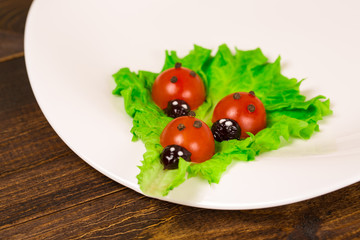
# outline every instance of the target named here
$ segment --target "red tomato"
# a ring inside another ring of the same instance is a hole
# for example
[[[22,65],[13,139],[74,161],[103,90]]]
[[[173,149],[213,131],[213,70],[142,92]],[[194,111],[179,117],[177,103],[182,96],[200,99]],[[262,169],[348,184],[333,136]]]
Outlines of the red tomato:
[[[205,87],[202,80],[195,72],[183,67],[178,67],[182,65],[178,64],[177,63],[177,67],[166,70],[159,75],[156,79],[153,85],[152,90],[152,98],[157,105],[162,109],[165,109],[167,106],[169,101],[177,99],[183,100],[190,106],[191,110],[195,110],[204,102],[206,95]]]
[[[163,147],[170,145],[178,145],[188,150],[191,154],[191,162],[201,163],[209,159],[214,155],[215,151],[215,142],[211,131],[209,127],[202,121],[194,117],[186,116],[182,116],[184,117],[179,117],[171,121],[164,129],[160,137],[160,142]]]
[[[223,118],[227,118],[235,120],[239,125],[241,129],[241,134],[240,138],[245,138],[249,136],[246,132],[250,132],[253,134],[255,134],[266,127],[266,112],[263,103],[257,98],[253,92],[248,93],[246,92],[239,92],[228,95],[221,100],[216,106],[213,113],[212,122],[215,122]]]

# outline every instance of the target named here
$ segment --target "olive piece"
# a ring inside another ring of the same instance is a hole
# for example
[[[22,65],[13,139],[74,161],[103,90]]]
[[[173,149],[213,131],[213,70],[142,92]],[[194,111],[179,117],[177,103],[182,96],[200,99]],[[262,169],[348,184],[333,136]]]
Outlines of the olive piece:
[[[178,168],[179,159],[180,157],[189,162],[191,161],[190,156],[191,158],[191,153],[186,149],[178,145],[169,145],[164,148],[160,156],[161,162],[164,166],[164,170],[167,169],[169,170]]]
[[[213,134],[215,140],[219,142],[225,141],[233,139],[240,139],[241,133],[241,129],[237,122],[231,119],[224,118],[215,122],[212,127],[211,130]]]
[[[169,100],[167,108],[164,110],[167,116],[174,118],[176,118],[182,116],[187,116],[191,110],[189,106],[185,101],[177,99],[171,101],[170,102]]]

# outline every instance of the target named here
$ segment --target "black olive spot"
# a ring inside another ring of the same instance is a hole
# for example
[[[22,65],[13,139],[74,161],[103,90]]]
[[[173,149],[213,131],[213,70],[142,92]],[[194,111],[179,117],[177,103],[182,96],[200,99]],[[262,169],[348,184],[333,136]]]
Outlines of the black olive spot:
[[[176,83],[178,80],[176,76],[174,76],[169,80],[173,83]]]
[[[196,77],[196,73],[194,71],[190,71],[190,75],[193,77]]]
[[[202,125],[201,121],[196,120],[193,125],[195,128],[201,128],[202,126]]]
[[[185,129],[185,125],[180,123],[177,127],[178,130],[181,131]]]
[[[249,94],[253,96],[255,96],[255,95],[254,91],[250,91]]]
[[[233,94],[233,98],[236,100],[240,99],[241,96],[240,93],[236,92],[238,93],[235,93]]]
[[[247,108],[249,112],[254,112],[255,110],[255,106],[253,104],[249,104]]]
[[[177,62],[175,65],[176,70],[177,69],[181,67],[183,65],[181,63]]]
[[[189,117],[195,117],[196,115],[197,114],[193,111],[190,111],[188,114]]]

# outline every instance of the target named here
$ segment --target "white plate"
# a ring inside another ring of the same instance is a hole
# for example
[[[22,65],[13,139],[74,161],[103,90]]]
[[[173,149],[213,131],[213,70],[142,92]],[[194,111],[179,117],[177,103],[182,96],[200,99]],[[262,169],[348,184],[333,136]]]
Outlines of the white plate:
[[[58,134],[75,153],[100,172],[135,191],[139,191],[136,178],[140,161],[145,150],[142,142],[132,143],[130,131],[132,124],[131,118],[125,114],[122,98],[110,94],[115,85],[111,76],[121,67],[129,67],[135,71],[141,69],[157,72],[161,70],[164,60],[164,50],[178,50],[181,56],[185,54],[196,44],[215,50],[222,43],[245,50],[260,47],[272,61],[280,54],[282,58],[286,77],[307,78],[302,87],[303,93],[310,97],[321,93],[331,98],[334,115],[320,122],[321,132],[316,134],[308,141],[297,140],[279,150],[259,156],[255,161],[236,163],[230,166],[219,183],[211,186],[202,180],[194,177],[161,199],[181,204],[214,209],[250,209],[277,206],[307,199],[327,193],[356,182],[360,180],[360,115],[359,106],[360,28],[359,1],[238,1],[201,1],[187,0],[179,1],[59,0],[36,0],[32,5],[27,21],[25,35],[25,56],[30,82],[38,102],[47,119]]]

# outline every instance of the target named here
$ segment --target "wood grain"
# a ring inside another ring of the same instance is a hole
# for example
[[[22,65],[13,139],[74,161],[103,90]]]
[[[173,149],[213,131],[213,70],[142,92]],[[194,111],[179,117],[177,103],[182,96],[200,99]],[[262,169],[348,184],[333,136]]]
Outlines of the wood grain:
[[[22,34],[24,32],[26,19],[32,0],[0,0],[0,30],[5,30],[13,32],[21,33]]]
[[[32,0],[0,0],[0,63],[5,61],[24,56],[23,47],[24,43],[23,42],[25,23],[27,15]]]
[[[0,63],[5,61],[24,56],[24,49],[23,44],[24,46],[23,39],[23,34],[6,31],[0,30]]]

